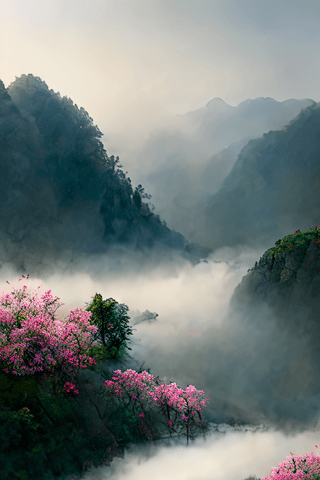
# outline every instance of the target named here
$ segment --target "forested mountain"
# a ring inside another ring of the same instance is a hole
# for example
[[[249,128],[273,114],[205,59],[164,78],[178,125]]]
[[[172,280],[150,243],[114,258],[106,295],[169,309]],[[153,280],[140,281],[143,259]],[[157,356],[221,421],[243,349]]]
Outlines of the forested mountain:
[[[30,74],[16,79],[7,89],[0,82],[0,160],[2,168],[0,183],[1,214],[0,219],[0,241],[2,262],[13,263],[22,270],[29,259],[29,266],[41,263],[43,258],[54,259],[66,250],[74,252],[99,253],[105,252],[110,244],[119,244],[136,248],[150,248],[156,245],[186,253],[184,249],[190,249],[182,235],[168,229],[144,199],[149,199],[142,186],[132,187],[130,178],[123,171],[118,158],[108,156],[100,140],[102,134],[87,112],[73,104],[72,100],[50,90],[44,81]]]
[[[229,105],[221,99],[215,98],[204,107],[178,117],[175,129],[153,135],[139,154],[138,170],[134,175],[141,180],[153,197],[158,213],[168,222],[168,226],[177,230],[193,242],[194,230],[198,230],[197,221],[202,206],[210,196],[216,193],[232,169],[242,148],[252,139],[256,138],[271,130],[279,130],[299,114],[301,110],[316,103],[309,99],[301,100],[292,99],[280,102],[273,99],[260,97],[252,100],[248,99],[235,107]]]
[[[209,199],[207,206],[203,211],[201,237],[203,244],[216,248],[226,245],[231,246],[238,244],[265,245],[297,228],[303,229],[319,223],[320,213],[320,104],[314,104],[304,110],[282,130],[266,133],[260,138],[250,141],[242,150],[232,170],[217,193]],[[195,229],[194,241],[200,238]]]
[[[268,248],[235,289],[229,305],[229,311],[224,321],[227,336],[233,345],[231,359],[221,357],[218,372],[210,378],[212,385],[219,385],[219,375],[227,378],[223,400],[227,399],[226,403],[212,395],[212,404],[224,413],[235,412],[234,418],[245,420],[246,416],[259,422],[266,418],[279,428],[289,432],[293,425],[296,430],[304,431],[307,425],[316,425],[319,417],[318,407],[319,403],[320,385],[318,372],[320,364],[319,348],[320,344],[320,227],[312,227],[305,231],[295,230],[277,241],[272,248]],[[224,361],[230,361],[227,369],[224,365]]]

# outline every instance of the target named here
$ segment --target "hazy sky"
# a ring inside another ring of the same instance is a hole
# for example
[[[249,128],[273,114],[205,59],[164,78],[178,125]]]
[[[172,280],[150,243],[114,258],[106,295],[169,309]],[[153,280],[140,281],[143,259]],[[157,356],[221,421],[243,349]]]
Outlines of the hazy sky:
[[[317,0],[170,0],[11,0],[0,2],[0,77],[7,87],[18,75],[31,73],[40,77],[54,90],[71,98],[79,106],[84,107],[105,135],[104,139],[109,154],[122,154],[125,144],[145,141],[153,127],[168,124],[167,114],[180,114],[203,106],[214,97],[220,97],[233,106],[248,98],[271,96],[280,102],[289,98],[310,98],[319,102],[320,67],[319,58],[319,36],[320,4]]]

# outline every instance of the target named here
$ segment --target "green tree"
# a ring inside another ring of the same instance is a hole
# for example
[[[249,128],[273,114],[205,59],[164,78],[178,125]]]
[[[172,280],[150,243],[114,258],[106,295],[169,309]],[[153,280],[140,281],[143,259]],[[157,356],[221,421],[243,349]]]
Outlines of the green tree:
[[[99,356],[99,360],[106,358],[118,358],[124,355],[129,356],[124,350],[133,350],[126,343],[131,341],[129,336],[133,335],[132,328],[128,324],[130,318],[127,314],[129,308],[124,304],[120,304],[112,298],[103,300],[101,294],[96,293],[91,304],[85,310],[92,312],[91,324],[98,326],[98,331],[93,337],[93,345],[91,353]]]

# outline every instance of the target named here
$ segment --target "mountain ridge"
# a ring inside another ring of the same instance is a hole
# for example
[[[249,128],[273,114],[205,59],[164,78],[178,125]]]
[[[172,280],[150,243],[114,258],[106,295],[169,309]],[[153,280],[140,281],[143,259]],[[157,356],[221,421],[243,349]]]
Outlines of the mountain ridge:
[[[295,100],[291,99],[280,102],[270,98],[259,97],[258,99],[241,102],[238,107],[231,107],[232,113],[225,112],[221,114],[205,107],[194,111],[197,117],[193,126],[191,118],[186,131],[184,123],[189,114],[181,118],[181,129],[173,132],[169,131],[152,137],[140,153],[136,176],[140,178],[153,197],[158,212],[171,228],[179,231],[190,241],[195,241],[199,244],[198,225],[198,217],[202,215],[201,204],[205,204],[221,187],[223,182],[230,173],[241,151],[251,139],[258,138],[268,131],[281,129],[300,113],[302,109],[314,104],[313,100]]]
[[[319,223],[320,207],[320,145],[319,141],[320,123],[320,104],[315,103],[305,109],[282,130],[266,132],[262,137],[250,140],[242,149],[235,164],[217,192],[207,200],[207,205],[203,210],[203,223],[205,243],[215,249],[225,245],[233,246],[238,243],[253,245],[263,241],[265,245],[274,238],[282,236],[299,224],[301,229],[305,229],[309,224]],[[192,239],[196,241],[196,234]]]

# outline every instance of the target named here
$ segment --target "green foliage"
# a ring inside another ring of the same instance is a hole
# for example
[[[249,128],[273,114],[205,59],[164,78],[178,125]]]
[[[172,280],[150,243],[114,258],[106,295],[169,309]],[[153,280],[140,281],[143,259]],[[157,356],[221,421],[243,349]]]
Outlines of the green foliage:
[[[52,480],[58,477],[72,474],[77,475],[85,472],[86,466],[93,465],[97,466],[111,459],[106,444],[97,436],[90,436],[84,428],[85,412],[81,411],[74,401],[68,400],[62,397],[58,398],[40,388],[36,395],[27,399],[25,406],[18,410],[5,406],[0,406],[0,480],[23,479],[46,480]]]
[[[268,250],[270,254],[275,258],[281,257],[291,251],[299,249],[303,251],[307,249],[311,242],[313,242],[318,245],[320,242],[320,227],[316,226],[312,228],[305,232],[298,230],[293,234],[286,236],[282,239],[280,239],[275,243],[276,247],[271,248],[273,249]]]
[[[148,412],[148,418],[143,419],[133,412],[131,406],[121,404],[115,399],[111,399],[115,404],[113,414],[109,416],[112,423],[112,426],[110,422],[110,428],[118,443],[123,448],[131,443],[136,444],[141,444],[153,439],[161,438],[161,428],[163,428],[162,422],[163,418],[159,419],[159,414],[156,410]],[[151,438],[147,433],[145,432],[151,433]]]
[[[134,416],[130,410],[120,405],[117,414],[117,421],[115,426],[114,424],[113,430],[116,436],[117,440],[119,444],[125,447],[130,443],[144,443],[146,440],[145,436],[142,434],[139,428],[140,424],[140,419],[136,416]]]
[[[103,300],[101,294],[96,293],[91,304],[85,310],[92,312],[91,323],[99,328],[97,334],[93,337],[93,341],[98,341],[98,347],[102,345],[104,348],[97,348],[93,350],[93,353],[106,358],[120,358],[124,355],[130,356],[125,351],[126,349],[131,350],[131,348],[127,346],[127,342],[130,341],[129,336],[133,335],[132,328],[127,324],[130,318],[127,314],[128,308],[125,304],[120,304],[112,298]]]
[[[93,358],[98,362],[96,363],[112,358],[111,352],[109,352],[109,350],[106,346],[102,344],[103,345],[94,345],[88,350],[87,355],[92,358]],[[93,367],[89,367],[89,368],[94,369],[94,365]]]
[[[0,407],[5,405],[14,407],[14,406],[23,404],[28,398],[33,396],[38,390],[38,387],[35,376],[30,375],[26,375],[22,377],[18,377],[15,375],[8,375],[4,373],[0,373]]]

